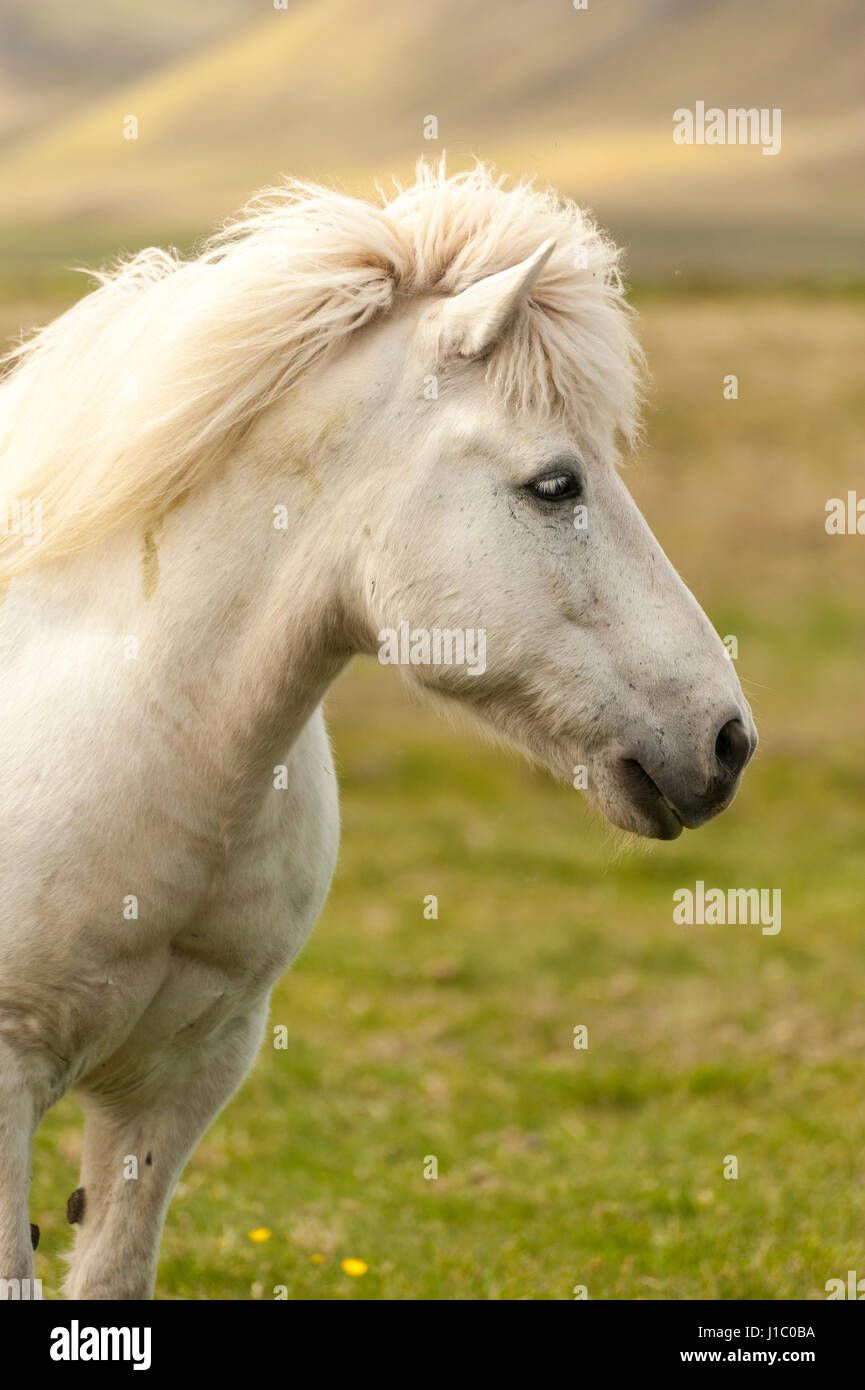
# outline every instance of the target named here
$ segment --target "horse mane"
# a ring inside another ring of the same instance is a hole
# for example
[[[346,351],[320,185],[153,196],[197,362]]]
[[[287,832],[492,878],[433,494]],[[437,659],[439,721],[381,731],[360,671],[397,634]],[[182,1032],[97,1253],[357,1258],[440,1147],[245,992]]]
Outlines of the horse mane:
[[[258,195],[191,259],[151,247],[96,275],[97,288],[6,356],[7,374],[0,384],[0,582],[35,562],[80,551],[119,529],[163,512],[225,458],[250,423],[308,370],[344,345],[356,329],[387,312],[397,296],[450,295],[529,256],[548,237],[556,238],[556,250],[487,362],[487,381],[514,410],[561,414],[583,431],[633,441],[637,427],[642,356],[632,331],[615,247],[577,205],[525,182],[511,183],[482,164],[454,175],[420,161],[414,184],[372,203],[294,179]],[[8,508],[20,499],[42,501],[42,543],[30,546],[4,524]]]

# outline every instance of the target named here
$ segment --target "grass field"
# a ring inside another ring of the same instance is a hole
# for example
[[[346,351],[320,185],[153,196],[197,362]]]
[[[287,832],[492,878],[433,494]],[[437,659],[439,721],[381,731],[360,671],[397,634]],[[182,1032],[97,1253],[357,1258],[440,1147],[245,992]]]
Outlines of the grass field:
[[[754,707],[762,744],[733,809],[701,831],[664,846],[627,843],[543,774],[411,701],[392,672],[356,663],[327,702],[342,790],[343,844],[333,892],[307,949],[274,993],[271,1024],[288,1028],[286,1051],[266,1041],[251,1077],[193,1155],[169,1214],[157,1286],[160,1298],[272,1298],[279,1285],[294,1299],[569,1299],[580,1284],[592,1299],[823,1298],[827,1279],[865,1270],[865,933],[863,929],[865,758],[862,681],[865,652],[865,538],[825,536],[824,502],[862,484],[864,320],[855,298],[645,295],[643,333],[655,377],[647,453],[628,479],[657,534],[722,633],[738,636],[738,669]],[[80,1108],[67,1097],[44,1122],[36,1148],[30,1217],[43,1229],[37,1264],[48,1297],[56,1297],[71,1236],[63,1211],[78,1178]],[[781,888],[783,930],[765,937],[756,926],[676,927],[672,892],[701,878],[710,886]],[[4,333],[46,306],[8,302],[0,310]],[[722,378],[738,375],[739,400],[722,399]],[[573,1028],[588,1026],[589,1048],[574,1050]],[[738,1157],[738,1180],[722,1177],[726,1155]],[[368,1265],[359,1278],[342,1271],[346,1257]],[[438,896],[438,920],[423,917],[427,894]],[[429,1155],[438,1158],[438,1179],[423,1177]]]

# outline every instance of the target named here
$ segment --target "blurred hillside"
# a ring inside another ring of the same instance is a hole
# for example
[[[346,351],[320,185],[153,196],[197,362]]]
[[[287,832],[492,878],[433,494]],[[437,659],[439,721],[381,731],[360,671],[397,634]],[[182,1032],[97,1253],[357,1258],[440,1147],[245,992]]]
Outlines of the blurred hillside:
[[[480,154],[511,174],[534,173],[591,206],[629,247],[631,271],[640,276],[851,280],[865,273],[863,202],[865,7],[848,0],[643,0],[589,1],[589,10],[575,11],[569,0],[427,0],[423,5],[387,0],[362,8],[353,0],[290,0],[284,12],[261,0],[214,0],[202,7],[82,0],[76,7],[5,0],[0,36],[0,263],[6,271],[100,255],[155,239],[188,243],[282,172],[336,182],[363,193],[392,172],[408,178],[416,156],[447,150],[452,166]],[[781,108],[783,147],[778,157],[765,157],[757,146],[677,146],[672,141],[672,112],[699,100],[711,105]],[[123,120],[138,117],[139,139],[123,139]],[[438,119],[438,140],[424,139],[424,118]]]
[[[0,139],[4,144],[61,120],[89,101],[165,63],[227,34],[262,11],[258,0],[209,0],[206,6],[179,7],[175,0],[149,0],[145,6],[134,0],[88,0],[72,6],[65,0],[41,0],[37,7],[29,0],[4,0],[0,12]]]

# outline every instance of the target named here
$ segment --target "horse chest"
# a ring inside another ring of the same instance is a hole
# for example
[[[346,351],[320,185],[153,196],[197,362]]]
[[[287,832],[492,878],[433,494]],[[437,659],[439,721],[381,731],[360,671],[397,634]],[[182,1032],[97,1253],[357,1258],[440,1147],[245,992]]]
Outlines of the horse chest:
[[[336,784],[322,719],[316,714],[293,749],[285,790],[271,794],[243,840],[230,846],[203,908],[172,938],[163,1001],[173,1000],[169,1011],[181,1023],[186,1012],[188,1022],[214,1009],[232,1009],[266,993],[293,961],[306,940],[323,906],[336,862],[339,829]]]
[[[95,1066],[85,1068],[86,1084],[93,1089],[127,1084],[193,1054],[234,1019],[262,1010],[274,981],[287,969],[309,935],[326,895],[335,862],[337,831],[335,791],[317,777],[307,797],[267,810],[245,844],[228,853],[203,905],[187,922],[163,941],[152,964],[159,983],[144,986],[148,997],[132,1029],[94,1052]],[[135,968],[123,980],[123,991],[133,997],[136,991]]]

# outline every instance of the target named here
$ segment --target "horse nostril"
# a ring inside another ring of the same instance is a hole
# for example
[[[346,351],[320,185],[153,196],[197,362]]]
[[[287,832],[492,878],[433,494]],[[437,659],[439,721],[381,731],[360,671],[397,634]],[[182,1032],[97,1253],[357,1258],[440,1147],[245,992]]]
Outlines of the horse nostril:
[[[751,753],[751,740],[741,719],[736,717],[724,724],[716,737],[715,755],[724,772],[732,779],[738,778],[745,766]]]

